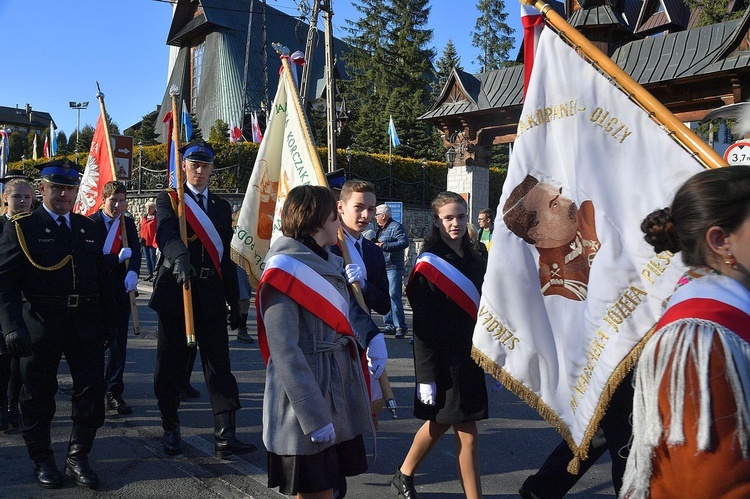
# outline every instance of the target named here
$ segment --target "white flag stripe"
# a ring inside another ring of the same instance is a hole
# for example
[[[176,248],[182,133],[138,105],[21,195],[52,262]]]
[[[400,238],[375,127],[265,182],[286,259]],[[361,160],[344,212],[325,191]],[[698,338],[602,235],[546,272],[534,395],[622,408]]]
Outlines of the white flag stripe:
[[[684,268],[679,258],[666,254],[654,255],[640,233],[641,220],[654,209],[667,206],[679,184],[703,168],[651,119],[550,30],[543,30],[499,207],[492,244],[503,250],[490,252],[474,340],[475,355],[484,367],[538,410],[576,446],[587,447],[603,411],[605,388],[617,385],[634,359],[630,353],[660,316],[662,301],[669,296]],[[537,211],[536,225],[526,223],[517,210]],[[535,190],[517,198],[536,182]]]

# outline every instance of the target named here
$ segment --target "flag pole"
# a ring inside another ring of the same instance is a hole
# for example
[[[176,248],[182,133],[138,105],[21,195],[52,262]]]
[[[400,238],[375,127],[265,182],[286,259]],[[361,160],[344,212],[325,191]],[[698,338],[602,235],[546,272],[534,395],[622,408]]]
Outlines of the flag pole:
[[[288,84],[293,90],[292,95],[288,97],[287,102],[292,104],[295,108],[299,116],[305,116],[301,106],[299,93],[292,72],[289,53],[280,56],[283,69],[281,77],[286,79]],[[310,157],[320,185],[327,185],[327,182],[320,159],[315,148],[314,141],[306,119],[302,121],[303,125],[302,130],[305,137],[305,141],[308,151]],[[271,113],[275,112],[272,108]]]
[[[96,96],[100,106],[101,119],[103,119],[103,128],[105,133],[106,145],[108,152],[113,181],[117,179],[116,169],[115,165],[112,145],[104,99],[104,95],[101,91],[99,84],[97,80],[97,92]],[[131,314],[134,326],[134,335],[140,335],[140,326],[136,298],[134,289],[128,293],[131,310]],[[124,214],[120,214],[121,243],[123,248],[129,247],[125,223]],[[130,258],[124,261],[126,268],[129,264]]]
[[[385,403],[385,406],[392,415],[394,419],[397,418],[396,410],[397,406],[393,392],[385,368],[379,379],[378,379]],[[350,264],[352,261],[348,245],[345,238],[343,226],[338,228],[338,240],[342,255],[345,264]],[[358,281],[350,284],[355,298],[358,304],[363,310],[368,311],[369,309],[365,302],[361,288]],[[371,406],[373,413],[373,420],[377,427],[377,412],[384,406],[371,402]]]
[[[172,129],[173,137],[173,148],[175,164],[175,171],[177,198],[177,213],[181,239],[187,249],[187,231],[185,213],[185,204],[182,165],[181,157],[179,152],[180,146],[181,124],[176,127],[174,125]],[[192,292],[190,288],[190,281],[188,276],[188,280],[182,288],[183,292],[183,299],[185,323],[185,332],[188,347],[195,347],[196,343],[194,327],[193,315]],[[172,108],[173,118],[178,115],[178,97],[180,91],[178,85],[174,84],[168,89],[172,100]]]
[[[629,97],[652,116],[657,122],[667,129],[670,135],[707,168],[715,168],[728,166],[727,162],[712,148],[692,131],[649,92],[616,64],[589,40],[573,27],[548,4],[543,0],[519,0],[521,4],[533,6],[542,13],[549,25],[562,37],[581,51],[602,71],[612,78]]]

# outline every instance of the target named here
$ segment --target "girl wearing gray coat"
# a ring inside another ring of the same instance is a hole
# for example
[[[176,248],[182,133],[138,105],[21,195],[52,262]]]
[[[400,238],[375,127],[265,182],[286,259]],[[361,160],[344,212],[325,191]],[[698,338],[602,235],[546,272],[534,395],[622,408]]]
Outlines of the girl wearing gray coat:
[[[335,199],[328,188],[300,185],[289,192],[281,214],[283,236],[274,242],[266,258],[266,266],[258,288],[257,303],[260,347],[267,365],[263,410],[263,440],[268,452],[268,486],[288,495],[295,495],[299,498],[333,498],[333,488],[339,488],[343,477],[365,473],[367,466],[363,435],[371,426],[369,398],[359,351],[344,311],[342,319],[333,305],[349,306],[342,259],[330,253],[327,247],[336,243],[339,224]]]

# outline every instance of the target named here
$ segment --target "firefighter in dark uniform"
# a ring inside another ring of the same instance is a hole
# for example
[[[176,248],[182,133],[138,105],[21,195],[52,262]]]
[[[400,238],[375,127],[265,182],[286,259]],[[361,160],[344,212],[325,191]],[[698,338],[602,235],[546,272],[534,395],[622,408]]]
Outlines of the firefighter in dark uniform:
[[[208,181],[213,169],[214,152],[208,144],[201,140],[189,143],[180,150],[184,160],[186,211],[194,214],[187,217],[188,247],[181,241],[175,191],[162,191],[157,197],[157,242],[162,254],[149,306],[158,313],[157,352],[154,388],[162,418],[163,435],[162,442],[166,454],[175,455],[182,452],[178,413],[180,390],[184,385],[190,350],[186,342],[183,302],[183,285],[192,293],[194,328],[214,418],[215,454],[220,458],[256,451],[256,445],[242,443],[236,436],[235,412],[240,408],[238,387],[230,365],[226,306],[230,305],[232,329],[240,327],[239,296],[236,266],[230,257],[230,242],[233,234],[230,203],[208,190]],[[192,216],[197,217],[201,234],[197,234],[190,222]]]
[[[51,423],[55,413],[55,395],[58,387],[57,372],[64,353],[73,381],[72,412],[73,423],[64,470],[80,485],[95,489],[100,481],[89,465],[88,458],[97,429],[102,426],[105,415],[104,351],[114,329],[114,321],[105,312],[114,308],[113,286],[102,253],[103,242],[94,222],[83,216],[71,213],[78,189],[79,171],[76,165],[60,161],[40,165],[42,181],[40,187],[44,202],[34,212],[14,217],[0,239],[0,321],[8,349],[19,357],[23,386],[20,398],[22,418],[22,433],[32,460],[37,483],[44,488],[57,488],[63,484],[63,477],[56,466],[51,447]]]

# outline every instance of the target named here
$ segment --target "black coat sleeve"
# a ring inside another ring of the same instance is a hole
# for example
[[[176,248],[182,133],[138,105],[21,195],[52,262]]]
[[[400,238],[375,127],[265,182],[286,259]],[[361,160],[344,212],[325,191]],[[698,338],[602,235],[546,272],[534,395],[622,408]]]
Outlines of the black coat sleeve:
[[[188,252],[186,245],[182,241],[179,228],[179,220],[175,211],[172,205],[172,199],[167,191],[163,191],[158,194],[156,199],[157,209],[157,244],[165,258],[168,266],[171,267],[175,259],[179,256]]]
[[[368,240],[363,243],[363,259],[365,262],[367,274],[366,288],[363,293],[366,304],[373,310],[382,315],[386,314],[391,310],[390,302],[389,287],[383,251],[376,245]]]

